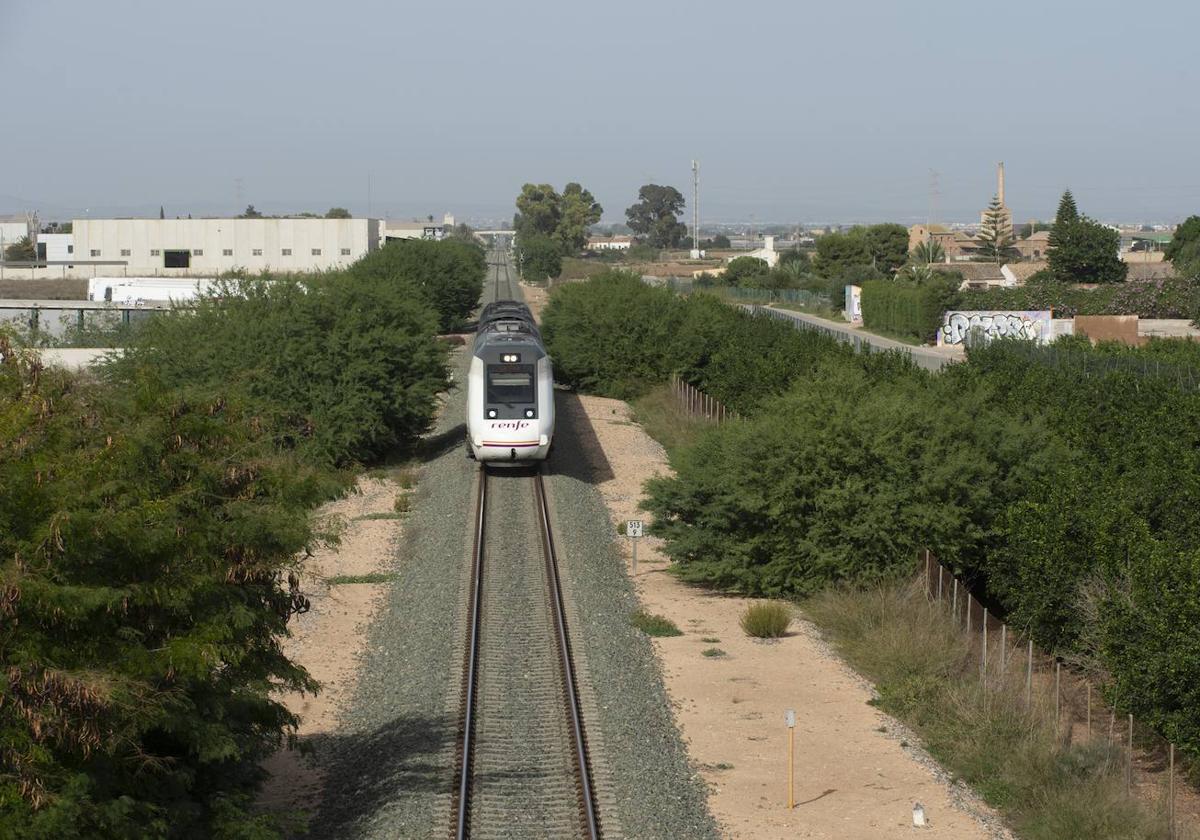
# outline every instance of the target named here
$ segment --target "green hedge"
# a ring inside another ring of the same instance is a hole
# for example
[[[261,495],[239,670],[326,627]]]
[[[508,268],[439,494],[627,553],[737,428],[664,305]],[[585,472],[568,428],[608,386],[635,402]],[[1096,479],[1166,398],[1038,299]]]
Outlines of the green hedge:
[[[853,357],[853,351],[846,345],[815,332],[795,330],[790,324],[730,307],[713,296],[698,293],[682,299],[666,289],[649,287],[631,272],[609,271],[581,283],[574,283],[555,289],[542,316],[542,329],[560,381],[577,388],[620,398],[634,398],[675,373],[740,413],[752,413],[763,399],[785,390],[795,378],[815,369],[817,362],[828,356]]]
[[[700,294],[680,301],[629,278],[607,278],[553,299],[546,317],[575,384],[635,393],[675,372],[742,410],[748,420],[716,427],[673,455],[674,476],[650,481],[646,505],[678,573],[688,580],[754,594],[796,596],[842,581],[862,583],[911,573],[917,548],[929,547],[1001,611],[1015,629],[1106,676],[1110,699],[1200,758],[1200,652],[1191,629],[1200,625],[1200,365],[1200,347],[1190,342],[1158,341],[1139,349],[1067,341],[1045,348],[1001,340],[971,351],[967,362],[930,376],[889,355],[852,357],[830,340],[807,342],[788,325],[751,317]],[[908,301],[915,286],[880,284],[882,295]],[[608,359],[609,338],[620,350]]]
[[[461,329],[478,305],[487,269],[485,255],[481,246],[461,239],[453,238],[440,241],[424,240],[401,240],[390,242],[382,248],[369,253],[350,268],[352,274],[376,283],[394,286],[394,294],[411,294],[414,286],[437,311],[441,329],[446,332]]]
[[[45,369],[0,332],[0,837],[208,837],[265,840],[282,834],[274,817],[255,812],[254,799],[263,761],[298,723],[279,700],[279,689],[314,691],[318,686],[280,648],[294,600],[290,579],[307,549],[332,536],[314,530],[312,507],[346,489],[353,475],[341,468],[414,443],[433,417],[436,393],[447,385],[446,349],[436,336],[440,318],[415,280],[398,278],[386,283],[354,270],[325,276],[249,281],[187,311],[168,313],[147,323],[124,354],[96,376]]]
[[[303,449],[305,456],[336,465],[370,461],[427,430],[435,414],[434,396],[447,386],[446,348],[436,339],[439,318],[409,281],[381,283],[353,271],[314,277],[301,282],[291,278],[242,281],[238,292],[202,300],[194,308],[165,313],[146,322],[122,357],[109,365],[108,378],[120,387],[145,369],[169,388],[196,385],[237,389],[280,430],[283,444]]]
[[[954,308],[957,300],[957,280],[936,275],[921,284],[900,280],[871,280],[862,284],[862,309],[864,325],[869,329],[906,336],[925,342],[933,341],[947,309]]]
[[[1036,276],[1023,286],[982,290],[963,290],[959,295],[958,308],[969,310],[1053,310],[1056,317],[1070,318],[1076,315],[1136,315],[1146,318],[1196,318],[1200,313],[1200,279],[1193,277],[1177,277],[1103,285],[1095,288],[1083,288]]]

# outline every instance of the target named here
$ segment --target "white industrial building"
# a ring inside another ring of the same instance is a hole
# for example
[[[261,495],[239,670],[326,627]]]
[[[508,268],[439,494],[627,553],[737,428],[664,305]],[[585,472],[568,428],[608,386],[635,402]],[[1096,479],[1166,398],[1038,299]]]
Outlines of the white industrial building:
[[[380,240],[380,222],[374,219],[276,218],[207,218],[203,219],[81,219],[73,220],[73,258],[82,261],[123,262],[125,275],[215,275],[229,270],[296,272],[328,270],[346,266],[378,248]]]
[[[0,216],[0,256],[4,249],[14,244],[29,235],[29,222],[24,216]]]
[[[41,261],[60,262],[69,262],[74,259],[73,234],[69,233],[40,233],[37,237],[37,259]]]
[[[386,244],[386,240],[397,239],[423,239],[440,240],[453,231],[455,224],[455,217],[447,212],[440,223],[430,219],[413,221],[389,220],[383,222],[381,232],[381,244]]]

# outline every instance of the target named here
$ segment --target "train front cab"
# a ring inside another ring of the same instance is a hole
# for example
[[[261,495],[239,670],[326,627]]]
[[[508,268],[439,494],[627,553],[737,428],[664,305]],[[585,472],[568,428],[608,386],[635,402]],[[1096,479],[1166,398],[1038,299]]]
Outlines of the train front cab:
[[[472,389],[470,410],[473,417],[471,447],[475,459],[490,463],[508,463],[544,460],[548,455],[553,436],[554,412],[552,377],[548,360],[543,353],[528,345],[520,348],[489,348],[472,360],[472,379],[483,386]]]

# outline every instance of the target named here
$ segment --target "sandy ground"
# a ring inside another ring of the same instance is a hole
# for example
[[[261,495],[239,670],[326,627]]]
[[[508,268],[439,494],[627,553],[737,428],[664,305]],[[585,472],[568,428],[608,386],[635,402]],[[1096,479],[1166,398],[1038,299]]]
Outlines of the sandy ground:
[[[309,612],[291,618],[291,637],[283,643],[286,656],[304,667],[323,687],[317,696],[292,692],[283,697],[288,708],[300,717],[298,741],[301,745],[315,736],[333,733],[341,709],[354,693],[359,658],[366,641],[368,629],[388,584],[345,583],[330,585],[327,581],[334,576],[361,575],[387,571],[401,532],[401,519],[360,519],[369,514],[394,514],[394,503],[403,490],[392,480],[363,476],[349,495],[324,506],[315,515],[344,523],[338,546],[319,549],[305,564],[300,585],[313,604]],[[281,749],[264,764],[272,776],[261,791],[260,804],[269,811],[315,813],[321,794],[323,774],[318,757],[306,757],[296,750]]]
[[[913,804],[921,802],[930,824],[920,836],[963,839],[1005,836],[997,817],[960,786],[953,786],[901,725],[870,707],[871,687],[830,652],[811,624],[800,621],[789,636],[772,644],[749,639],[741,630],[737,620],[750,599],[724,596],[682,584],[664,571],[667,564],[653,538],[641,539],[635,585],[646,610],[669,617],[685,632],[681,637],[655,639],[675,713],[691,754],[710,787],[711,810],[732,838],[893,838],[913,831]],[[565,402],[569,410],[585,411],[602,449],[585,456],[607,460],[613,477],[599,486],[615,522],[644,516],[637,511],[643,480],[668,471],[664,451],[630,420],[628,405],[616,400],[585,397]],[[796,709],[795,754],[795,809],[788,810],[786,709]],[[720,656],[703,656],[710,647],[725,652]]]

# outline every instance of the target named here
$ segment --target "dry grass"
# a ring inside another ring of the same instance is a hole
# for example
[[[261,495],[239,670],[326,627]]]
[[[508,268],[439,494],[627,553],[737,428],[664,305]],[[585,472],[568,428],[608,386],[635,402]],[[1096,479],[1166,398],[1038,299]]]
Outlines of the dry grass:
[[[867,591],[830,590],[807,601],[803,610],[825,633],[850,664],[874,682],[879,695],[878,706],[918,730],[931,754],[948,770],[971,785],[985,800],[998,809],[1018,835],[1026,840],[1063,840],[1067,838],[1126,838],[1130,840],[1168,840],[1166,820],[1158,810],[1125,795],[1119,750],[1100,740],[1087,744],[1071,744],[1057,728],[1053,706],[1036,703],[1028,711],[1023,704],[1023,674],[1010,671],[1010,679],[983,686],[965,637],[948,613],[928,602],[915,585],[886,587]]]
[[[10,276],[0,279],[0,298],[6,299],[41,300],[85,300],[87,295],[87,279],[61,279],[57,280],[45,279],[31,280]],[[20,270],[13,269],[13,274]]]
[[[793,619],[792,607],[786,603],[774,601],[768,601],[750,605],[742,614],[739,623],[746,634],[755,638],[776,639],[785,635]]]
[[[692,445],[705,432],[717,426],[715,421],[692,416],[681,408],[669,385],[665,384],[655,388],[632,403],[633,417],[645,430],[648,435],[660,443],[669,454]]]

